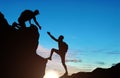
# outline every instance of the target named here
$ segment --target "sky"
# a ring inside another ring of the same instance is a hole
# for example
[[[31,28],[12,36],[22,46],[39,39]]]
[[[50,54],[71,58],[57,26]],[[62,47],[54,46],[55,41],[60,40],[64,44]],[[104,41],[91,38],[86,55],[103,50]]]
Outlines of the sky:
[[[66,63],[68,70],[69,74],[71,74],[82,71],[87,72],[89,72],[93,70],[98,67],[107,68],[108,68],[115,64],[120,62],[120,1],[118,0],[23,0],[25,1],[17,0],[0,0],[0,11],[3,13],[9,24],[12,24],[15,20],[17,23],[17,20],[22,11],[26,9],[34,10],[38,9],[40,12],[40,14],[36,16],[37,20],[42,27],[42,30],[39,30],[40,35],[38,48],[36,53],[41,56],[45,58],[49,56],[51,48],[58,48],[57,43],[50,38],[47,34],[47,30],[48,31],[58,39],[59,35],[63,35],[64,37],[64,41],[69,45],[69,49],[66,56]],[[64,70],[61,64],[60,57],[56,54],[54,54],[52,60],[53,61],[48,61],[47,65],[46,70],[54,70],[62,74]],[[27,22],[26,21],[27,26],[29,26]]]

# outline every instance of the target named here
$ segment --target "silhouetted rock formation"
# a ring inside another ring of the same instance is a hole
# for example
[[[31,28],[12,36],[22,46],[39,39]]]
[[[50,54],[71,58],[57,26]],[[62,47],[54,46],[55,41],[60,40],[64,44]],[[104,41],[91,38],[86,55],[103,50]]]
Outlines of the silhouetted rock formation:
[[[91,72],[81,72],[74,74],[73,74],[70,76],[66,78],[120,78],[120,63],[119,63],[117,64],[116,65],[111,67],[111,68],[106,69],[100,68],[98,68]]]
[[[0,68],[1,73],[0,78],[43,78],[43,77],[45,73],[45,69],[47,61],[46,59],[45,61],[45,59],[41,57],[36,54],[36,50],[38,45],[38,40],[39,36],[38,29],[35,25],[32,25],[23,30],[18,30],[8,25],[6,26],[1,26],[1,25],[5,25],[2,21],[5,21],[3,20],[1,21],[1,17],[0,19],[1,23],[0,26],[0,55],[1,59]]]

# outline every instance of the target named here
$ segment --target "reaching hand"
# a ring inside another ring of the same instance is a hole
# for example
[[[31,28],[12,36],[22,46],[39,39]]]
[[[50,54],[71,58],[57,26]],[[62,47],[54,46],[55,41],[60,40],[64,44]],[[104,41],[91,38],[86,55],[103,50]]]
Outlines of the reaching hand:
[[[47,32],[48,35],[50,35],[50,32]]]

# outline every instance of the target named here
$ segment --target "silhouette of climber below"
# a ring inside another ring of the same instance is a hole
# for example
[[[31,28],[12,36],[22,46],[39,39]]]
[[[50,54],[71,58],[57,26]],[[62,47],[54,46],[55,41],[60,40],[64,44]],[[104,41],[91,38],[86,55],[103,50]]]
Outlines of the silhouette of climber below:
[[[61,58],[62,65],[63,65],[65,70],[65,74],[63,75],[68,75],[68,72],[67,67],[65,63],[65,56],[67,52],[68,48],[68,45],[63,41],[64,37],[65,36],[60,35],[58,39],[56,39],[53,35],[52,36],[50,32],[47,32],[50,37],[55,41],[58,42],[58,49],[53,48],[51,49],[51,53],[49,57],[47,59],[51,60],[53,53],[54,52],[58,54]]]

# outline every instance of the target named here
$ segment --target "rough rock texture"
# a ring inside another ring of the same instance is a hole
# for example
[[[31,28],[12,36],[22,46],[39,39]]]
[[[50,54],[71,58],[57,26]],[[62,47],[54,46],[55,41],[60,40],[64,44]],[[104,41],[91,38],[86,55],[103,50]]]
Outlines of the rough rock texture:
[[[1,77],[0,78],[43,78],[43,77],[45,73],[45,69],[47,61],[47,60],[41,57],[36,54],[36,48],[37,50],[39,36],[38,29],[36,26],[32,25],[23,30],[18,30],[8,25],[9,26],[1,26],[1,25],[5,25],[4,24],[0,24],[0,52],[1,61],[0,66],[1,75],[0,75]]]

